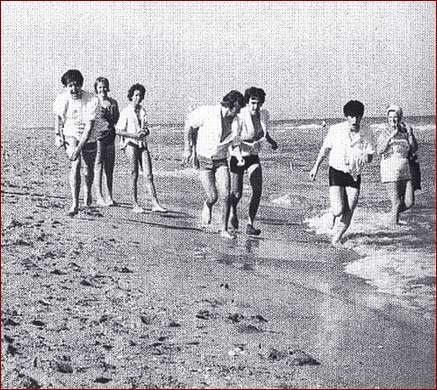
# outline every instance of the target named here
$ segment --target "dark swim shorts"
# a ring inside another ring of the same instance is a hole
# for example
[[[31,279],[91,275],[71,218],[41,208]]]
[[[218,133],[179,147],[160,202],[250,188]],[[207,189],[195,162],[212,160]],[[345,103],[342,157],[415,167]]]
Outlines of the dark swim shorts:
[[[97,142],[95,141],[93,142],[89,142],[85,144],[82,148],[82,152],[95,152],[97,149]]]
[[[230,171],[233,173],[244,173],[250,166],[258,163],[259,165],[260,161],[259,157],[257,154],[253,154],[255,155],[243,156],[243,158],[245,162],[244,166],[239,166],[237,165],[238,161],[236,157],[232,156],[230,160]]]
[[[109,129],[101,133],[98,137],[98,141],[102,143],[107,146],[108,145],[110,145],[114,143],[116,135],[114,126],[109,128]]]
[[[361,175],[358,175],[356,182],[353,177],[348,173],[338,170],[335,169],[330,166],[329,167],[329,186],[333,186],[350,187],[358,189],[360,188],[361,180]]]

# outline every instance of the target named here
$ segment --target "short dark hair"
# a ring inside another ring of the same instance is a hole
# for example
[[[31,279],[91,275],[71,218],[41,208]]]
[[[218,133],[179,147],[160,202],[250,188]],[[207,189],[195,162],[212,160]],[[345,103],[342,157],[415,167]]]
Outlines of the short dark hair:
[[[223,107],[227,107],[228,108],[233,109],[236,103],[238,102],[241,108],[245,106],[245,102],[244,97],[239,91],[236,90],[232,90],[226,94],[223,98],[221,104]]]
[[[109,92],[109,80],[107,78],[103,77],[98,77],[95,82],[94,85],[95,92],[97,93],[97,86],[100,82],[106,84],[106,85],[108,89]]]
[[[360,116],[362,117],[364,113],[364,104],[357,100],[350,100],[345,104],[343,108],[343,112],[345,117],[350,116]]]
[[[80,71],[75,69],[69,69],[63,74],[61,78],[61,82],[63,86],[67,86],[68,83],[76,81],[77,82],[82,86],[84,81],[84,79]]]
[[[245,102],[246,104],[249,102],[250,98],[257,98],[262,105],[265,101],[265,98],[266,94],[264,90],[260,88],[255,87],[251,87],[247,89],[246,89],[244,97],[245,97]]]
[[[144,86],[142,84],[136,83],[129,88],[127,96],[129,100],[130,101],[131,101],[135,90],[139,90],[143,97],[144,98],[146,90]]]

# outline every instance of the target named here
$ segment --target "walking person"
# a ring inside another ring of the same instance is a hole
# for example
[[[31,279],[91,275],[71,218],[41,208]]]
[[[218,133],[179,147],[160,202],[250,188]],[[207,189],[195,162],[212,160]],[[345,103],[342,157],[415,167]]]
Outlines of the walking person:
[[[220,235],[225,238],[236,238],[228,229],[228,223],[230,211],[230,179],[228,165],[229,146],[234,142],[239,142],[235,139],[241,131],[241,123],[237,115],[245,104],[244,97],[240,92],[233,90],[224,96],[220,105],[200,107],[189,113],[185,125],[185,144],[183,158],[184,163],[192,162],[193,156],[197,158],[200,174],[200,179],[206,194],[206,199],[203,207],[201,221],[203,226],[211,223],[213,206],[220,196],[222,207],[222,225]],[[193,137],[196,138],[193,143]]]
[[[244,172],[247,172],[252,192],[249,205],[248,219],[246,229],[246,234],[256,236],[260,234],[261,230],[254,227],[254,223],[261,199],[262,189],[262,171],[259,154],[263,141],[267,141],[275,151],[278,146],[268,133],[269,113],[266,109],[260,109],[265,101],[265,92],[262,88],[250,87],[245,92],[245,100],[246,106],[241,109],[239,116],[242,120],[241,143],[240,148],[233,148],[231,152],[230,164],[231,180],[231,202],[230,225],[236,231],[239,227],[239,223],[237,215],[237,206],[242,197]],[[243,163],[239,162],[241,152]]]
[[[399,223],[399,217],[400,213],[411,208],[415,202],[415,182],[410,169],[410,163],[409,159],[414,158],[418,145],[411,126],[409,126],[402,122],[403,114],[402,108],[393,104],[386,109],[387,119],[387,125],[378,133],[377,140],[377,150],[381,157],[380,167],[381,181],[385,184],[391,203],[391,223],[395,225]]]
[[[364,105],[356,100],[351,100],[345,104],[342,111],[347,121],[331,126],[320,150],[315,164],[310,173],[310,178],[315,181],[321,162],[329,155],[329,191],[331,220],[330,227],[334,230],[331,242],[335,246],[340,244],[342,237],[350,225],[353,214],[358,202],[361,183],[361,172],[364,164],[372,161],[374,152],[372,132],[367,128],[361,128],[361,122],[364,112]]]

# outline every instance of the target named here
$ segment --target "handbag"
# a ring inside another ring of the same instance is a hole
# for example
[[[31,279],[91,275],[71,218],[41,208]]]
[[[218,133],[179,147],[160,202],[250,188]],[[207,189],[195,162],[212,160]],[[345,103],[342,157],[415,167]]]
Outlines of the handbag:
[[[418,160],[418,156],[410,151],[408,154],[408,160],[410,169],[411,179],[414,192],[416,190],[421,190],[421,174],[420,163],[416,160]]]

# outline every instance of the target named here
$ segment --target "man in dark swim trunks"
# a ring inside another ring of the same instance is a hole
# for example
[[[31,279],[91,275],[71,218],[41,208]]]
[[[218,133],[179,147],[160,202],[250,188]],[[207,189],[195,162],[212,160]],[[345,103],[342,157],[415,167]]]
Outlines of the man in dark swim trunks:
[[[238,229],[237,206],[242,196],[244,172],[247,172],[252,190],[252,194],[249,205],[249,210],[248,221],[246,229],[246,234],[254,236],[258,236],[262,231],[254,227],[254,223],[260,202],[262,191],[262,173],[260,161],[258,155],[262,142],[265,140],[271,144],[273,150],[277,149],[278,145],[270,136],[267,130],[269,118],[269,112],[261,108],[265,100],[266,95],[263,89],[252,87],[245,91],[245,99],[246,107],[241,109],[239,116],[242,120],[241,143],[239,148],[234,148],[231,153],[230,165],[231,179],[231,207],[230,224],[234,229]],[[239,164],[240,154],[244,160],[244,165]]]
[[[335,227],[331,241],[334,246],[338,245],[349,226],[359,198],[361,179],[361,171],[365,163],[372,162],[374,150],[374,144],[371,130],[360,126],[364,111],[364,105],[356,100],[350,100],[342,109],[347,121],[331,126],[321,148],[315,164],[310,173],[311,180],[315,180],[321,163],[329,153],[329,194],[331,206],[330,210],[331,214],[330,229]]]

